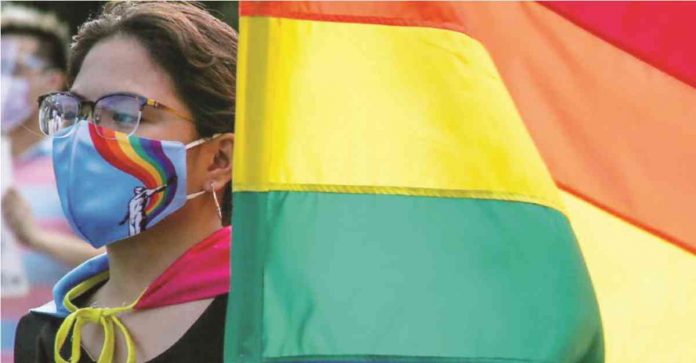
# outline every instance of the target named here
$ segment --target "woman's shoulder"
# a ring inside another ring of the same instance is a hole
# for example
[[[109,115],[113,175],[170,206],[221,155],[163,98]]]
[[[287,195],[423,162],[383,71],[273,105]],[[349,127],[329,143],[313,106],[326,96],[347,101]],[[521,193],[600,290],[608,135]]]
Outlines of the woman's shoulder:
[[[44,314],[33,312],[29,312],[20,319],[17,329],[15,339],[14,355],[16,363],[20,363],[49,362],[53,361],[53,348],[56,333],[63,319]]]

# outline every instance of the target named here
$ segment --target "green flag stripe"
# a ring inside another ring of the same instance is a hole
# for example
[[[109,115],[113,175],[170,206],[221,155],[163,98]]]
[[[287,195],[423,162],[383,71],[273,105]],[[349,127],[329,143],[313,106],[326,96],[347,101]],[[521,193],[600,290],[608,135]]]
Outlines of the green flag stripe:
[[[247,362],[276,358],[285,361],[294,356],[364,356],[397,355],[401,357],[439,356],[460,359],[517,359],[533,361],[581,361],[600,331],[599,315],[592,287],[581,255],[566,218],[556,210],[535,204],[488,200],[381,195],[298,192],[237,192],[235,196],[235,238],[232,256],[232,294],[242,290],[246,295],[231,298],[229,306],[226,357],[228,361]]]

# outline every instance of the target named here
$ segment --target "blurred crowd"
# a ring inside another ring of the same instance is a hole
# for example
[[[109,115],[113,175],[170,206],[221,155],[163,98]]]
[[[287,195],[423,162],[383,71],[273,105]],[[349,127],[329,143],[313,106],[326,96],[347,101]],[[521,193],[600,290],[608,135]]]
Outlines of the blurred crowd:
[[[2,342],[3,361],[10,361],[14,332],[18,320],[29,308],[41,305],[51,299],[51,286],[71,268],[83,261],[102,252],[82,242],[73,234],[63,213],[56,188],[51,159],[51,141],[39,131],[37,97],[45,93],[64,89],[70,32],[67,26],[54,15],[18,5],[3,5],[2,10],[1,30],[2,92],[1,108],[2,156]]]

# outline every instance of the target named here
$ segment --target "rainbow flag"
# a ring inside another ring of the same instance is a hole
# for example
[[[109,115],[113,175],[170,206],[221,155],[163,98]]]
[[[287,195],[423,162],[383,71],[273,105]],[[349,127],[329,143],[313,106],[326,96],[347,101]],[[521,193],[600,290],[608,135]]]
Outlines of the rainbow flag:
[[[676,46],[688,44],[696,12],[693,4],[444,3],[248,2],[241,4],[237,122],[234,177],[235,241],[225,357],[230,362],[581,362],[661,362],[692,362],[696,354],[693,331],[696,319],[696,224],[688,223],[696,205],[696,147],[696,91],[696,53]]]

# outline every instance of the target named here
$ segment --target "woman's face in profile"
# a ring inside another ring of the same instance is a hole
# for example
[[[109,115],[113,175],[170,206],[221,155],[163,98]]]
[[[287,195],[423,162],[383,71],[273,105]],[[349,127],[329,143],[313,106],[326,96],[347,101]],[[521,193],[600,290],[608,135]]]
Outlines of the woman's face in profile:
[[[146,49],[134,38],[123,36],[115,36],[99,42],[89,51],[83,62],[70,91],[80,95],[91,102],[105,95],[120,92],[135,93],[155,100],[174,109],[186,117],[191,118],[191,113],[182,101],[177,97],[171,77],[151,59]],[[153,139],[178,141],[185,143],[195,140],[197,136],[195,125],[191,122],[163,110],[145,106],[139,125],[134,135]]]

